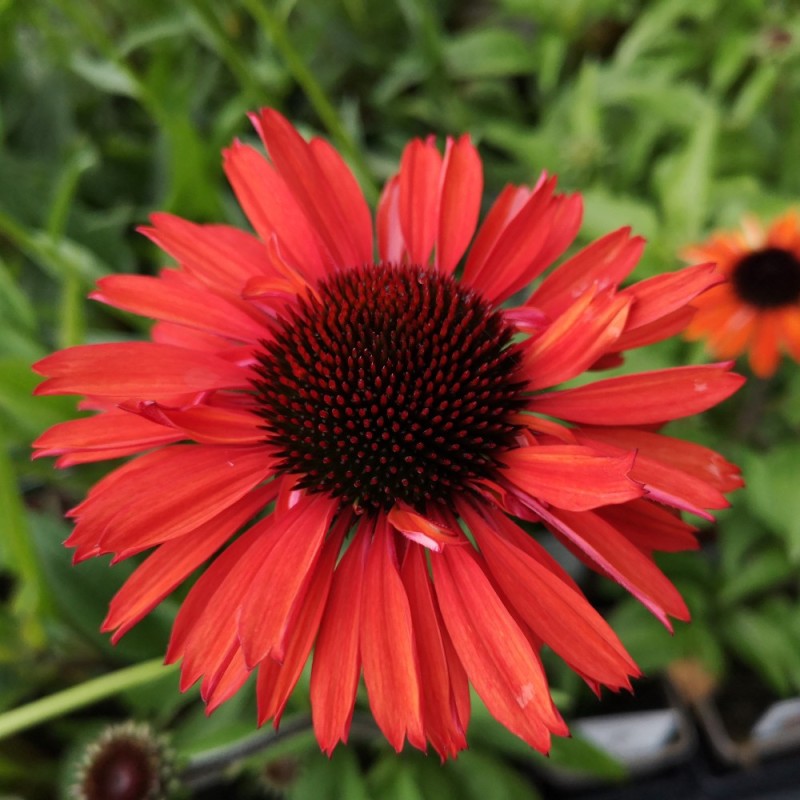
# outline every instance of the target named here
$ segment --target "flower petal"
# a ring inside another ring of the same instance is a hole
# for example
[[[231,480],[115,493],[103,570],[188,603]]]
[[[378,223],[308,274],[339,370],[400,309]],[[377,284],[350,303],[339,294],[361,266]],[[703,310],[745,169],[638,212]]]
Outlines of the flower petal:
[[[333,263],[340,268],[363,265],[372,262],[372,240],[364,238],[363,226],[351,226],[350,216],[359,217],[360,206],[353,207],[352,192],[338,193],[336,185],[331,183],[327,174],[334,168],[329,159],[323,168],[311,147],[282,115],[271,109],[262,109],[259,115],[251,115],[251,119],[265,146],[276,169],[288,186],[297,203],[333,258]],[[340,168],[349,172],[343,163]]]
[[[590,290],[557,318],[537,337],[529,340],[524,351],[523,362],[528,383],[526,387],[529,391],[556,385],[577,376],[589,368],[622,333],[628,315],[630,300],[608,293],[597,296],[594,291]]]
[[[483,184],[482,164],[479,156],[466,133],[454,143],[449,139],[441,172],[441,180],[436,259],[437,270],[452,273],[466,249],[475,230],[480,209]]]
[[[460,509],[498,585],[522,619],[542,641],[548,645],[575,670],[587,678],[615,689],[631,687],[629,677],[639,676],[639,670],[611,628],[580,592],[565,582],[541,563],[500,535],[477,513],[468,504],[462,503]]]
[[[316,737],[322,750],[330,755],[339,741],[347,742],[361,667],[361,657],[359,649],[361,612],[364,576],[370,544],[370,526],[362,523],[337,567],[316,642],[310,685],[312,716]]]
[[[124,404],[124,408],[160,425],[179,429],[183,438],[188,437],[201,444],[237,444],[254,445],[265,442],[264,421],[253,413],[244,409],[205,405],[197,405],[184,408],[173,408],[154,402],[142,402],[134,405]]]
[[[308,659],[324,611],[343,538],[350,526],[349,515],[340,518],[325,543],[317,564],[307,580],[303,595],[293,607],[285,649],[283,663],[269,657],[260,663],[257,682],[258,716],[259,726],[269,719],[274,719],[274,727],[278,727],[283,711]]]
[[[411,263],[422,266],[428,265],[436,236],[437,211],[439,202],[442,160],[432,136],[424,141],[419,139],[412,140],[404,149],[397,178],[398,182],[399,223],[408,256]]]
[[[111,601],[107,615],[100,629],[105,632],[114,631],[111,640],[114,644],[168,595],[200,565],[222,546],[246,522],[273,500],[276,493],[276,484],[272,483],[248,493],[242,499],[190,533],[162,545],[137,567]]]
[[[244,309],[242,304],[223,298],[218,292],[190,287],[184,280],[180,283],[143,275],[114,275],[100,279],[97,289],[90,294],[91,298],[115,307],[143,316],[185,325],[243,342],[255,342],[267,335],[266,327]]]
[[[632,270],[640,258],[645,242],[641,237],[631,237],[631,228],[622,228],[590,244],[550,273],[527,300],[526,305],[535,307],[552,316],[560,314],[589,289],[594,286],[598,292],[609,288],[614,289]]]
[[[465,733],[466,725],[462,715],[465,706],[468,721],[469,698],[468,683],[463,667],[455,654],[448,651],[447,634],[434,596],[423,549],[415,546],[409,546],[400,571],[410,606],[419,665],[421,702],[426,735],[435,749],[443,759],[454,756],[467,746]]]
[[[437,600],[450,638],[472,684],[491,714],[502,724],[537,750],[544,753],[549,752],[551,732],[565,736],[567,729],[553,703],[541,664],[529,641],[493,588],[472,548],[447,547],[439,554],[431,555]]]
[[[617,582],[633,595],[671,631],[672,627],[668,615],[684,621],[689,620],[689,612],[678,591],[650,558],[605,520],[593,512],[575,512],[556,509],[551,511],[540,507],[534,509],[544,522],[561,538],[574,546],[573,551],[583,555],[586,562]]]
[[[305,497],[279,517],[276,514],[268,534],[274,541],[270,554],[253,578],[253,584],[244,601],[239,614],[238,631],[246,662],[251,668],[269,656],[280,663],[283,659],[291,612],[301,594],[301,590],[318,557],[338,502],[323,494],[316,494]]]
[[[269,274],[268,265],[264,245],[250,234],[232,227],[223,225],[199,225],[167,213],[151,214],[152,227],[139,227],[139,231],[168,253],[190,274],[212,289],[237,295],[249,279]]]
[[[460,533],[430,519],[419,513],[402,501],[397,501],[388,514],[387,521],[396,529],[412,541],[438,552],[446,544],[452,544],[462,539]]]
[[[178,441],[186,436],[183,432],[168,429],[163,426],[129,413],[115,410],[77,419],[54,425],[35,440],[32,446],[36,449],[33,458],[61,456],[57,464],[60,468],[75,464],[74,453],[81,453],[93,456],[90,460],[103,460],[116,457],[121,452],[130,455],[161,445]]]
[[[262,155],[252,147],[235,142],[233,146],[223,152],[224,169],[243,211],[265,244],[275,237],[280,238],[281,250],[294,269],[309,280],[318,280],[325,275],[332,264],[332,258],[300,204],[295,198],[285,179]],[[265,257],[265,264],[270,262]]]
[[[177,394],[209,391],[225,388],[250,388],[248,371],[213,355],[173,346],[148,342],[130,342],[74,346],[50,355],[33,365],[34,371],[49,377],[35,389],[35,395],[70,394],[81,394],[124,399],[136,397],[158,400],[171,397]]]
[[[607,379],[576,388],[537,395],[530,402],[531,410],[566,420],[597,425],[636,425],[658,423],[699,413],[717,404],[731,395],[743,384],[745,378],[730,372],[731,362],[674,368]]]
[[[569,445],[543,445],[531,447],[522,447],[510,450],[498,457],[509,469],[502,475],[517,489],[546,503],[561,508],[580,511],[611,504],[625,502],[643,495],[643,489],[629,477],[635,458],[634,453],[616,457],[605,456],[588,447]]]
[[[377,230],[379,254],[381,261],[388,263],[400,263],[406,248],[400,221],[399,202],[399,177],[395,176],[387,182],[379,201],[377,212]]]
[[[409,602],[399,573],[393,533],[385,520],[378,517],[369,551],[364,577],[360,630],[360,648],[363,661],[364,678],[372,711],[376,722],[396,752],[402,750],[406,736],[416,748],[424,749],[426,741],[421,712],[418,668]]]
[[[177,538],[199,527],[235,503],[271,473],[272,461],[263,448],[251,448],[191,445],[175,445],[146,454],[100,481],[87,498],[71,513],[78,521],[75,530],[67,541],[69,545],[92,549],[93,553],[117,553],[117,560],[168,540]],[[133,490],[136,502],[130,503]]]

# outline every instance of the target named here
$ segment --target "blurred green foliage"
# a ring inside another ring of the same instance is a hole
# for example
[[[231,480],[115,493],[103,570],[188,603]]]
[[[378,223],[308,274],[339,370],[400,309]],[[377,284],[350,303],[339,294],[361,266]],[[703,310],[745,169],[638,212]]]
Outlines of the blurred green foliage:
[[[676,268],[678,248],[718,225],[732,226],[746,210],[768,217],[797,201],[800,184],[800,113],[800,17],[792,0],[499,0],[396,0],[185,0],[173,4],[153,0],[0,0],[0,494],[3,529],[0,538],[0,711],[162,652],[177,602],[169,600],[115,649],[97,629],[128,568],[91,563],[72,568],[60,543],[68,533],[62,515],[107,468],[100,465],[55,473],[50,463],[29,461],[29,442],[43,429],[75,413],[69,398],[32,398],[31,361],[68,344],[141,336],[142,322],[84,300],[95,279],[109,272],[153,272],[163,257],[134,230],[153,210],[168,210],[198,221],[244,221],[222,176],[220,152],[235,136],[253,140],[244,112],[263,106],[276,106],[305,131],[326,134],[347,157],[372,200],[411,136],[469,131],[482,149],[489,202],[506,181],[531,182],[542,169],[560,174],[562,188],[582,191],[586,205],[582,242],[629,223],[650,241],[638,277]],[[749,665],[779,692],[800,691],[798,443],[800,368],[788,363],[770,383],[752,383],[722,409],[675,427],[682,435],[712,446],[744,465],[750,488],[705,536],[705,553],[663,559],[692,608],[695,620],[671,637],[635,603],[606,587],[611,618],[646,670],[657,671],[679,656],[699,657],[714,674],[723,675],[734,659]],[[349,798],[530,797],[536,794],[507,761],[533,759],[477,710],[473,750],[445,768],[412,752],[400,757],[374,745],[369,769],[347,749],[326,760],[304,739],[290,753],[300,766],[289,797],[324,798],[338,785]],[[55,782],[65,785],[59,760],[107,719],[141,715],[172,732],[183,751],[229,743],[253,728],[253,701],[246,690],[206,722],[195,694],[179,695],[170,677],[143,692],[130,692],[37,731],[0,742],[0,782],[32,798],[53,796]],[[632,369],[703,360],[702,350],[673,342],[633,357]],[[618,767],[584,743],[558,745],[557,756],[565,764],[618,776]],[[558,669],[553,676],[565,708],[575,704],[575,681]],[[240,785],[242,796],[260,796],[251,770]],[[304,709],[307,695],[301,686],[294,708]]]

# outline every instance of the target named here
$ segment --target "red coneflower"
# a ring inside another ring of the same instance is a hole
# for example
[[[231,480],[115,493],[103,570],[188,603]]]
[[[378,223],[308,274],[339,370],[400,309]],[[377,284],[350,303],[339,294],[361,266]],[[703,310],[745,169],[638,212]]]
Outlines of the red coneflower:
[[[355,180],[337,153],[324,140],[305,141],[277,112],[267,109],[252,118],[270,156],[238,142],[225,153],[225,170],[257,235],[158,214],[144,232],[180,264],[157,277],[117,276],[102,279],[93,298],[157,320],[150,341],[73,347],[39,361],[40,394],[80,394],[95,415],[53,427],[35,443],[40,455],[57,455],[59,467],[143,453],[101,480],[70,514],[77,523],[68,541],[78,560],[111,553],[116,561],[156,546],[115,597],[103,626],[117,640],[203,563],[217,554],[185,599],[176,620],[166,659],[182,661],[182,688],[199,680],[209,711],[228,699],[257,667],[258,722],[278,721],[313,647],[311,698],[316,736],[327,753],[346,738],[362,671],[374,717],[393,747],[431,745],[444,758],[463,749],[470,712],[469,683],[497,719],[537,750],[548,751],[551,734],[567,731],[550,697],[538,650],[546,643],[595,689],[629,687],[637,668],[613,632],[558,563],[512,517],[542,523],[590,566],[624,585],[661,620],[689,618],[682,598],[652,560],[652,551],[692,548],[694,529],[670,510],[679,508],[703,517],[727,504],[722,493],[740,486],[738,470],[713,451],[653,432],[663,422],[703,411],[730,395],[742,382],[725,364],[660,370],[549,392],[593,366],[616,362],[622,352],[682,331],[691,315],[690,301],[719,280],[710,266],[697,266],[618,289],[638,260],[643,242],[624,228],[579,251],[546,276],[521,306],[500,305],[537,278],[564,253],[578,233],[581,197],[555,194],[555,180],[544,176],[534,188],[507,186],[474,236],[482,194],[482,164],[468,137],[448,141],[442,157],[432,140],[410,142],[378,205],[376,258],[371,216]],[[472,241],[459,279],[454,272]]]
[[[705,242],[685,248],[685,257],[689,260],[697,259],[716,262],[718,270],[730,280],[716,286],[693,301],[698,311],[686,331],[686,337],[694,340],[704,339],[709,350],[716,357],[733,358],[747,351],[750,365],[756,376],[770,377],[777,369],[782,351],[787,352],[795,361],[800,361],[800,215],[794,210],[774,220],[766,229],[756,218],[744,218],[741,230],[716,233]]]

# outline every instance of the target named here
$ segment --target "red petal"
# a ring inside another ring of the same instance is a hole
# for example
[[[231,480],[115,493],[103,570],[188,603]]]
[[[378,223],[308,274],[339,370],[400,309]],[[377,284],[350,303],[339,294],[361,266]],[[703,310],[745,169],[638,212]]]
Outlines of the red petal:
[[[463,539],[458,531],[452,530],[418,513],[402,501],[398,501],[389,512],[387,519],[390,524],[409,539],[435,551],[439,552],[444,544],[452,544]]]
[[[238,622],[239,637],[247,664],[252,667],[269,656],[280,663],[283,659],[291,611],[299,597],[306,578],[313,570],[338,503],[322,493],[304,498],[279,518],[275,517],[268,533],[274,541],[270,555],[258,571],[241,609]]]
[[[100,279],[97,289],[90,294],[91,298],[130,312],[155,319],[159,319],[211,332],[221,336],[244,342],[254,342],[267,335],[268,331],[238,304],[225,299],[215,292],[193,288],[184,282],[180,286],[177,282],[139,275],[115,275]]]
[[[642,496],[643,489],[628,477],[633,466],[635,455],[631,453],[620,457],[610,457],[598,454],[596,450],[587,447],[568,445],[543,445],[532,447],[523,447],[507,451],[500,458],[509,469],[504,475],[507,480],[525,493],[556,507],[579,511],[627,501]]]
[[[650,431],[622,427],[620,428],[582,428],[577,433],[579,440],[591,440],[591,443],[601,442],[628,450],[636,449],[640,455],[681,471],[711,485],[723,493],[740,488],[743,484],[739,468],[715,451],[701,445]]]
[[[350,727],[361,665],[359,649],[359,622],[361,617],[362,587],[370,542],[370,526],[362,523],[337,567],[316,642],[311,679],[311,704],[314,729],[321,749],[330,755],[339,741],[346,742]]]
[[[486,261],[507,226],[525,204],[533,192],[526,187],[506,185],[491,207],[475,238],[466,262],[462,280],[471,285],[476,285],[474,281],[479,280],[484,270]]]
[[[236,649],[229,662],[222,673],[214,680],[213,685],[206,688],[201,688],[201,695],[206,704],[206,715],[210,715],[217,708],[232,697],[244,685],[252,671],[246,667],[241,649]]]
[[[639,671],[614,632],[583,595],[521,549],[517,548],[494,530],[467,505],[463,503],[461,512],[476,540],[498,585],[520,616],[539,638],[549,646],[580,674],[615,689],[630,688],[629,676],[637,676]]]
[[[117,452],[122,449],[127,453],[132,454],[163,444],[174,442],[184,438],[183,432],[178,432],[126,412],[110,411],[88,417],[72,420],[52,426],[32,444],[37,450],[33,458],[69,454],[75,451],[88,451],[94,456],[92,460],[100,460],[111,458],[107,451]],[[59,461],[59,466],[68,466],[74,463],[69,456]]]
[[[689,619],[689,612],[677,590],[651,559],[610,524],[593,512],[576,513],[571,511],[538,509],[537,512],[556,534],[566,539],[587,556],[590,564],[595,565],[630,592],[658,618],[668,629],[672,630],[667,614],[684,621]]]
[[[297,203],[332,256],[335,264],[339,267],[359,266],[372,261],[372,241],[363,239],[363,232],[352,226],[349,218],[354,214],[358,217],[359,209],[351,207],[349,194],[340,195],[336,186],[330,182],[326,173],[332,167],[328,161],[323,169],[311,148],[284,117],[272,109],[263,109],[259,115],[251,115],[251,119],[267,149],[275,167],[288,186]]]
[[[222,546],[240,527],[273,500],[276,492],[276,483],[252,491],[238,502],[187,535],[163,544],[132,573],[111,601],[108,613],[100,628],[104,631],[115,631],[111,641],[115,643],[168,595],[200,565]]]
[[[586,386],[538,395],[530,403],[531,410],[571,421],[599,425],[636,425],[656,423],[688,416],[705,411],[733,394],[744,383],[744,378],[730,371],[731,362],[709,365],[674,368],[607,379]]]
[[[406,736],[414,747],[424,749],[426,743],[421,714],[419,680],[410,607],[398,569],[393,533],[384,519],[380,518],[376,521],[374,537],[369,550],[364,577],[361,622],[360,645],[365,680],[371,708],[376,722],[394,749],[399,752],[403,747]]]
[[[625,325],[629,307],[629,300],[610,294],[595,296],[594,290],[590,290],[557,318],[537,338],[530,340],[524,352],[523,362],[528,380],[527,390],[534,390],[559,384],[582,373],[592,365],[608,347],[618,339]]]
[[[85,500],[72,512],[79,522],[67,543],[84,547],[96,547],[100,553],[118,553],[118,559],[193,531],[235,503],[270,474],[273,462],[263,449],[196,445],[175,445],[165,449],[146,454],[100,481]]]
[[[402,155],[398,177],[399,205],[399,219],[402,236],[411,263],[425,266],[429,261],[436,236],[437,210],[439,204],[442,164],[442,160],[432,136],[425,141],[418,139],[411,141],[405,148]]]
[[[614,289],[630,272],[636,264],[644,246],[644,240],[639,237],[630,238],[630,228],[623,228],[596,241],[580,251],[549,274],[531,296],[526,304],[538,308],[552,316],[560,314],[592,286],[599,292],[609,288]]]
[[[204,675],[207,690],[216,678],[221,677],[239,647],[236,622],[238,609],[252,584],[252,579],[272,547],[272,539],[263,535],[270,517],[254,525],[227,548],[203,573],[189,592],[180,609],[174,624],[165,660],[168,664],[182,658],[180,687],[183,691]]]
[[[345,516],[340,519],[327,539],[313,573],[306,582],[305,592],[293,610],[282,665],[269,657],[260,663],[257,682],[258,714],[259,725],[272,718],[277,729],[283,711],[308,659],[328,597],[336,563],[344,536],[350,526],[350,516]]]
[[[483,184],[482,164],[479,156],[466,133],[454,143],[449,139],[442,170],[437,242],[436,265],[439,270],[448,273],[452,272],[465,251],[475,230],[480,209]]]
[[[422,709],[426,734],[432,745],[442,758],[453,757],[467,746],[465,734],[466,721],[463,725],[459,706],[465,703],[469,709],[468,683],[461,664],[457,658],[449,657],[444,640],[447,636],[433,593],[423,549],[411,545],[407,550],[401,572],[411,612],[419,666]],[[451,676],[460,671],[460,680],[452,681]],[[463,694],[458,700],[457,692]]]
[[[282,175],[254,148],[236,142],[233,146],[223,152],[225,172],[245,213],[262,240],[267,244],[274,235],[280,241],[281,250],[286,258],[296,270],[310,280],[318,280],[326,275],[331,259],[313,226]]]
[[[199,225],[166,213],[158,213],[151,216],[153,227],[143,227],[138,230],[168,253],[192,275],[213,289],[224,291],[237,295],[248,280],[256,276],[264,275],[268,266],[264,245],[252,235],[233,227],[221,225]]]
[[[622,506],[611,506],[597,510],[597,514],[614,527],[640,549],[646,552],[659,551],[674,552],[696,549],[700,546],[695,534],[697,529],[680,519],[674,512],[656,505],[646,499],[632,501]]]
[[[257,444],[264,442],[265,436],[263,428],[264,420],[247,410],[217,406],[199,405],[180,409],[170,408],[154,402],[148,402],[129,407],[144,418],[172,427],[179,428],[183,438],[188,437],[202,444]]]
[[[311,150],[334,190],[346,217],[348,225],[356,245],[356,251],[371,262],[373,255],[373,236],[371,212],[358,183],[349,168],[336,150],[325,140],[315,137],[310,143]]]
[[[151,399],[165,399],[177,394],[209,391],[224,388],[251,388],[248,371],[213,355],[168,345],[149,342],[132,342],[75,346],[55,353],[34,364],[34,371],[49,377],[33,392],[38,395],[65,394],[81,394],[124,399],[135,397]]]
[[[506,225],[484,263],[479,265],[470,259],[465,267],[464,282],[475,287],[490,302],[500,302],[535,276],[533,266],[538,264],[537,258],[551,233],[550,226],[557,206],[553,197],[556,179],[550,179],[533,193],[522,208]]]
[[[447,547],[442,553],[431,555],[437,598],[450,638],[472,684],[492,715],[513,733],[541,752],[549,751],[551,733],[566,734],[566,728],[550,697],[547,682],[539,660],[529,641],[492,587],[479,560],[469,548]]]
[[[385,186],[380,198],[377,211],[377,229],[379,254],[382,262],[399,263],[406,248],[401,228],[399,206],[399,177],[395,176],[389,180]]]

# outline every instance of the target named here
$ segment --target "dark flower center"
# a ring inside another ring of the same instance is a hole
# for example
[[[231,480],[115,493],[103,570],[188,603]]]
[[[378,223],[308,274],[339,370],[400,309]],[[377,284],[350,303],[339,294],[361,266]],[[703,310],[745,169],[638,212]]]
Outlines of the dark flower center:
[[[752,253],[741,259],[734,269],[731,278],[736,293],[741,300],[758,308],[776,308],[796,303],[800,298],[800,263],[793,253],[780,248],[770,247]]]
[[[422,511],[430,502],[449,503],[454,493],[467,489],[472,481],[496,474],[495,453],[511,446],[517,429],[512,416],[524,407],[524,384],[519,371],[519,350],[511,341],[516,330],[475,293],[446,275],[421,267],[380,264],[340,271],[318,286],[314,297],[299,301],[258,354],[257,399],[269,441],[276,449],[283,470],[300,476],[298,485],[317,492],[326,492],[363,511],[388,510],[399,499]]]
[[[82,789],[87,800],[145,800],[154,796],[161,781],[153,762],[153,756],[138,741],[118,740],[106,745],[86,772]]]

